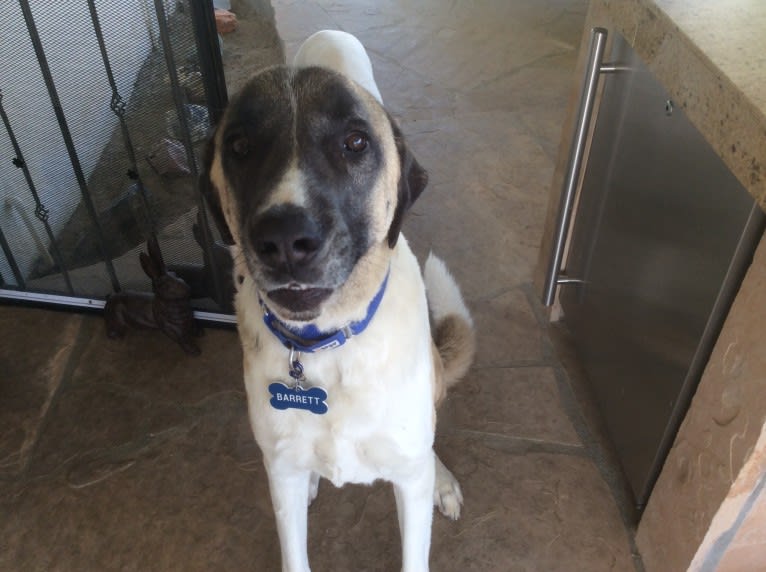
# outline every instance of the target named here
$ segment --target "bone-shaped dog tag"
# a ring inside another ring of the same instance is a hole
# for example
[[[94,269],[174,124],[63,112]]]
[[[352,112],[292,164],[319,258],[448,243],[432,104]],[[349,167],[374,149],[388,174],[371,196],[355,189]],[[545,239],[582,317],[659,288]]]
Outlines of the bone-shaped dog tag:
[[[328,406],[325,402],[328,396],[327,391],[320,387],[312,387],[305,389],[298,385],[291,388],[281,382],[275,382],[270,384],[268,389],[272,396],[270,402],[271,406],[278,410],[293,409],[303,409],[315,414],[325,414],[328,410]]]

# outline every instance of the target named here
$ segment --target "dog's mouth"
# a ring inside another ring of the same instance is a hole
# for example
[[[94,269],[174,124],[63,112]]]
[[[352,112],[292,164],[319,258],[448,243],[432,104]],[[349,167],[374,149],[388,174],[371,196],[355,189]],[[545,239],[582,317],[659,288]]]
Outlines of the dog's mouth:
[[[310,311],[315,309],[332,294],[333,290],[330,288],[323,288],[311,287],[295,284],[291,284],[286,287],[271,290],[267,292],[267,297],[279,306],[288,310],[294,313],[301,313]]]

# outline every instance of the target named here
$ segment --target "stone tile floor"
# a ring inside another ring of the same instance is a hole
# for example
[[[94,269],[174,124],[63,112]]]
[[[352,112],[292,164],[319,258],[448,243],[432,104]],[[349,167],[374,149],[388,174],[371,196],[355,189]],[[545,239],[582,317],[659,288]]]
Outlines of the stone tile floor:
[[[422,0],[418,2],[273,0],[277,26],[289,58],[300,41],[319,28],[340,28],[356,34],[369,48],[384,101],[400,121],[414,151],[431,175],[430,187],[415,207],[404,230],[420,257],[432,249],[445,258],[462,285],[479,329],[479,351],[475,366],[441,409],[436,448],[461,482],[466,499],[462,518],[455,523],[435,515],[431,561],[434,571],[632,571],[641,569],[619,489],[552,343],[531,279],[586,6],[585,0],[515,0],[474,3]],[[278,570],[279,551],[264,472],[247,423],[238,341],[234,331],[208,328],[199,358],[189,358],[159,334],[131,335],[121,342],[108,341],[99,317],[6,306],[0,313],[0,570]],[[385,484],[337,489],[324,482],[310,513],[310,554],[314,571],[380,571],[400,568],[399,542],[392,490]]]

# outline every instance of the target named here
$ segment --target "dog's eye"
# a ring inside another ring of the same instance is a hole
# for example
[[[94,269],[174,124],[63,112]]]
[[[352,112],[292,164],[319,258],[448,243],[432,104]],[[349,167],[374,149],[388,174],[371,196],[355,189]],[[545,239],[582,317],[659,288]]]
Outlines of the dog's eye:
[[[348,151],[355,153],[359,153],[367,149],[368,145],[368,140],[367,135],[359,131],[354,131],[347,135],[344,141],[344,148]]]
[[[247,137],[243,135],[240,135],[232,140],[230,144],[231,148],[234,153],[240,157],[244,157],[248,154],[249,148],[249,141]]]

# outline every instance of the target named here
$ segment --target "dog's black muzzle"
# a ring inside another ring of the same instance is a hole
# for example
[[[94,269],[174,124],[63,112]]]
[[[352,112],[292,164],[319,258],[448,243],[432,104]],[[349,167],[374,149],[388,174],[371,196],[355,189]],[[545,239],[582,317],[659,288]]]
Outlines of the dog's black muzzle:
[[[251,239],[254,251],[260,262],[275,276],[282,276],[285,282],[293,281],[300,282],[310,281],[312,264],[323,245],[324,241],[320,228],[304,209],[293,205],[281,205],[270,209],[258,217],[252,226]]]
[[[266,292],[268,298],[282,307],[293,312],[304,312],[314,309],[332,293],[332,289],[315,286],[322,278],[321,266],[322,266],[321,253],[325,244],[325,238],[321,228],[309,214],[307,210],[295,205],[279,205],[269,209],[258,217],[251,226],[250,238],[254,253],[265,271],[264,274],[275,287]]]

